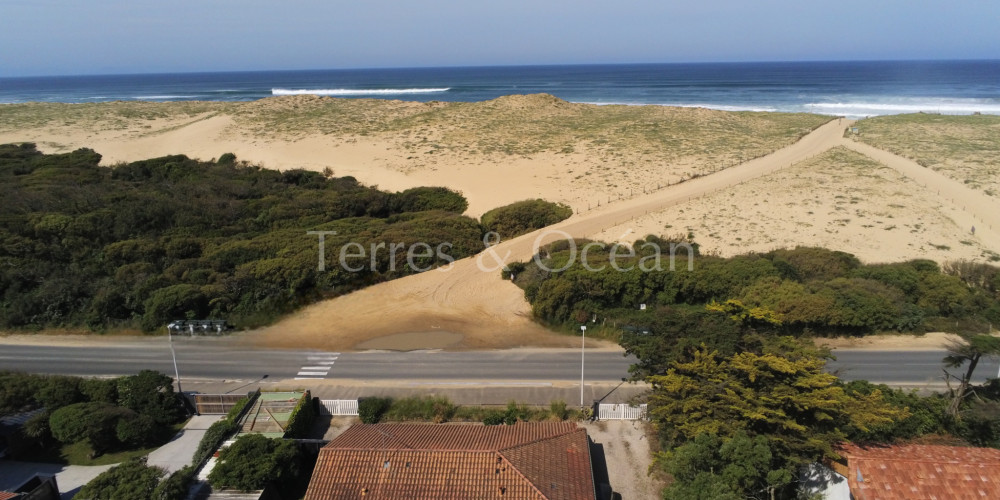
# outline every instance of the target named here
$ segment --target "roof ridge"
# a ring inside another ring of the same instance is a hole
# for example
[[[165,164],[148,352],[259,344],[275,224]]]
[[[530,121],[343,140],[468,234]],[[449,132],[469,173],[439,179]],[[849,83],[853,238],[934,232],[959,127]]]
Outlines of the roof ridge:
[[[544,494],[535,484],[535,483],[528,478],[508,457],[504,455],[502,450],[498,450],[493,452],[501,457],[510,468],[543,499],[548,499],[549,497]]]
[[[561,437],[572,434],[578,431],[586,431],[582,428],[574,425],[573,428],[556,434],[539,437],[529,441],[525,441],[508,447],[498,449],[497,451],[501,452],[509,450],[512,450],[526,446]],[[565,424],[569,424],[564,422],[552,422],[553,426]]]
[[[963,465],[976,466],[1000,466],[1000,458],[990,461],[969,462],[960,458],[907,458],[885,457],[867,457],[851,456],[848,458],[857,461],[883,461],[890,460],[894,462],[929,463],[942,463]]]

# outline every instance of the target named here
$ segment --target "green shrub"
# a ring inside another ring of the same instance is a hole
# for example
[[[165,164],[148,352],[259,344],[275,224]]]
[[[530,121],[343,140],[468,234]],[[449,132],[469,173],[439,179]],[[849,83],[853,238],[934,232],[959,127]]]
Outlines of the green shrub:
[[[557,223],[570,217],[573,213],[572,208],[562,204],[554,203],[539,199],[520,201],[488,211],[480,218],[484,230],[496,232],[502,239],[509,239]]]
[[[227,438],[239,429],[236,423],[227,419],[223,419],[214,423],[207,429],[194,454],[192,461],[192,465],[197,467],[209,459],[214,452],[218,449]]]
[[[393,402],[391,398],[386,398],[375,397],[371,398],[365,398],[359,399],[358,406],[359,419],[366,424],[374,424],[379,422],[387,411]]]
[[[140,448],[159,441],[163,431],[149,415],[138,414],[133,418],[123,418],[118,421],[116,425],[116,437],[122,443],[133,448]]]
[[[76,494],[75,498],[88,499],[112,499],[147,500],[152,499],[160,479],[164,474],[164,470],[157,467],[147,466],[145,458],[133,458],[107,470],[96,477],[88,483]]]
[[[188,496],[190,488],[195,478],[195,474],[196,470],[190,466],[186,466],[171,474],[157,485],[151,496],[151,500],[185,500]]]
[[[550,403],[550,416],[555,419],[561,420],[565,420],[568,416],[567,407],[567,402],[560,400],[555,400]]]
[[[234,153],[229,152],[223,154],[218,158],[217,163],[220,165],[231,165],[235,164],[237,158]]]
[[[307,390],[293,410],[288,422],[285,434],[285,438],[303,438],[308,435],[315,421],[316,415],[315,407],[310,392]]]
[[[448,420],[455,414],[455,406],[445,397],[421,396],[393,399],[384,416],[386,420],[398,421],[421,420],[429,420],[439,424]]]
[[[482,422],[486,425],[499,425],[505,423],[505,413],[498,411],[490,411],[483,417]]]
[[[263,489],[270,481],[279,481],[290,478],[298,473],[300,458],[295,441],[268,438],[260,434],[246,434],[240,436],[233,444],[220,452],[219,459],[208,478],[211,485],[216,488],[227,488],[250,491]]]

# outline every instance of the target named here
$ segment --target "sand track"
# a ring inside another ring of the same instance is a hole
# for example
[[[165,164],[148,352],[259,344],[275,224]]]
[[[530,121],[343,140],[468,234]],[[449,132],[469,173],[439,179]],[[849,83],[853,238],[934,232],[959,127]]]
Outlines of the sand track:
[[[628,200],[604,205],[542,230],[496,245],[474,257],[457,261],[445,270],[436,270],[374,286],[337,298],[315,304],[263,331],[257,340],[265,345],[308,347],[324,349],[349,349],[368,339],[409,332],[447,331],[463,334],[465,339],[454,348],[484,348],[576,345],[576,339],[556,335],[532,321],[530,305],[524,300],[522,289],[500,278],[501,264],[531,259],[539,246],[566,237],[587,238],[645,214],[661,211],[674,205],[772,173],[822,153],[836,146],[845,146],[881,162],[930,189],[938,189],[942,197],[949,199],[963,215],[956,224],[978,224],[976,236],[991,249],[999,250],[1000,208],[992,200],[940,174],[899,156],[845,139],[842,134],[849,121],[833,120],[789,146],[764,157],[718,172]]]
[[[689,199],[770,173],[816,155],[840,143],[844,124],[833,120],[789,146],[771,154],[716,173],[671,186],[650,194],[603,206],[549,227],[496,245],[474,257],[454,262],[449,268],[422,273],[366,288],[344,296],[314,304],[262,331],[257,341],[273,347],[310,347],[322,349],[349,349],[368,339],[409,332],[449,331],[464,334],[465,340],[457,347],[481,348],[576,345],[575,339],[556,335],[532,321],[530,307],[519,288],[499,277],[502,263],[529,260],[539,246],[566,237],[585,238],[627,220],[683,202]]]

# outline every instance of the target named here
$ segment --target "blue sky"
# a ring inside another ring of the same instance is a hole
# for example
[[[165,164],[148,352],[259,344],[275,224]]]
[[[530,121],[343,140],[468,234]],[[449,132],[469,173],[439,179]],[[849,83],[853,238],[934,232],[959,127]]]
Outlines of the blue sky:
[[[0,0],[0,76],[333,68],[653,62],[768,61],[890,59],[1000,59],[1000,3],[992,0],[936,1],[912,0],[841,0],[817,2],[809,0],[595,1],[590,0],[402,1],[237,0],[111,1]]]

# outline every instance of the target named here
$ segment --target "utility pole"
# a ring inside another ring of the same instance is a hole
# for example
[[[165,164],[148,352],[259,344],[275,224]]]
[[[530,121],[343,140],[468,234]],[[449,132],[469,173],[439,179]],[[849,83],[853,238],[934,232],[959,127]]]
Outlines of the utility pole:
[[[584,404],[584,378],[585,356],[585,341],[586,325],[581,325],[582,336],[581,341],[581,371],[580,394],[580,404],[582,408]]]
[[[171,325],[167,325],[168,335],[168,342],[172,356],[173,364],[175,371],[175,376],[177,384],[178,393],[183,396],[183,392],[181,386],[181,379],[179,373],[175,352],[172,341],[172,334]]]

